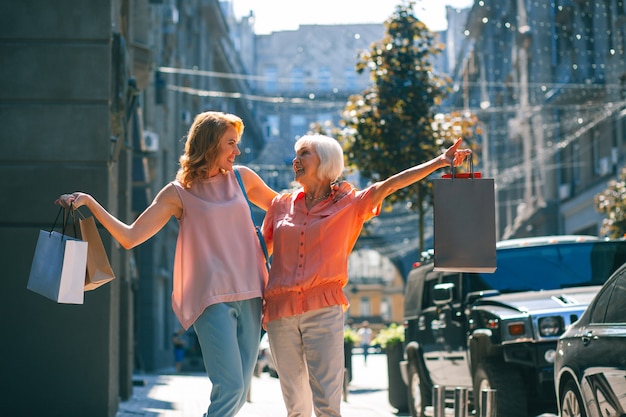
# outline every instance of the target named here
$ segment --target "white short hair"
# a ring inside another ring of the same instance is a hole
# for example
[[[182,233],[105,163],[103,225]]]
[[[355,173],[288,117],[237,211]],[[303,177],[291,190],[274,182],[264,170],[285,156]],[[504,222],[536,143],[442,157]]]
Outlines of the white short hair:
[[[337,140],[331,137],[322,135],[305,135],[296,141],[294,148],[297,153],[302,147],[307,146],[312,147],[320,159],[320,163],[317,174],[318,178],[322,180],[329,180],[333,182],[337,180],[343,172],[344,168],[344,162],[343,151]]]

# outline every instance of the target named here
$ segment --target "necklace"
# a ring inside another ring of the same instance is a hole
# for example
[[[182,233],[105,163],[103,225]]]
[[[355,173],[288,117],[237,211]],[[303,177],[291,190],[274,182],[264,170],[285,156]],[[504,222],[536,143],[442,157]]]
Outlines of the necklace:
[[[305,195],[305,199],[308,201],[314,202],[322,200],[328,198],[330,194],[330,191],[324,195],[320,197],[315,198],[308,196]]]

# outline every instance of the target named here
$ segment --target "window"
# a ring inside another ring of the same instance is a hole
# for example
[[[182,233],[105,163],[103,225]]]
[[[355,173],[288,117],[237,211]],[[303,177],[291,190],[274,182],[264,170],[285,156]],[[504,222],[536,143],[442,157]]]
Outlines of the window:
[[[604,320],[605,323],[621,323],[626,324],[626,271],[615,280],[615,284],[612,289]]]
[[[327,67],[321,67],[318,71],[318,87],[320,90],[327,91],[331,89],[331,73],[329,68]]]
[[[300,91],[304,90],[305,83],[304,82],[304,72],[302,68],[298,67],[294,67],[292,70],[292,90],[295,91]]]
[[[590,320],[591,323],[621,323],[626,324],[626,269],[609,285],[604,286],[600,292],[599,292],[592,308]]]
[[[266,67],[264,70],[264,86],[266,91],[270,92],[274,92],[278,90],[278,71],[276,67]]]
[[[305,134],[307,130],[307,124],[306,117],[299,115],[292,115],[290,118],[290,127],[291,133],[290,131],[291,136],[294,140]]]
[[[384,321],[390,321],[392,320],[391,303],[389,299],[390,298],[385,297],[382,299],[381,306],[381,311],[380,315]]]
[[[315,116],[315,118],[316,122],[323,126],[324,125],[329,122],[334,122],[334,118],[332,113],[320,113]]]
[[[604,322],[604,318],[607,306],[609,302],[611,293],[613,288],[613,285],[609,286],[605,286],[598,294],[595,302],[592,308],[590,320],[591,323],[600,323]]]
[[[265,132],[266,136],[266,139],[271,140],[272,138],[276,138],[280,136],[280,124],[279,126],[280,118],[278,115],[269,115],[266,122],[265,126],[266,130]]]
[[[361,297],[360,302],[360,309],[359,313],[362,317],[371,315],[371,302],[369,297]]]
[[[618,52],[623,53],[626,51],[626,8],[624,0],[617,0],[616,5],[616,15],[617,17],[615,21],[617,41]]]
[[[494,273],[471,273],[469,281],[470,291],[493,289],[503,293],[536,290],[546,290],[564,288],[586,285],[602,285],[614,271],[626,261],[626,242],[613,242],[599,241],[595,242],[553,244],[534,247],[522,247],[503,249],[498,249],[498,267]]]
[[[351,91],[356,90],[358,86],[357,85],[357,75],[354,68],[347,68],[344,70],[345,86],[346,90]]]

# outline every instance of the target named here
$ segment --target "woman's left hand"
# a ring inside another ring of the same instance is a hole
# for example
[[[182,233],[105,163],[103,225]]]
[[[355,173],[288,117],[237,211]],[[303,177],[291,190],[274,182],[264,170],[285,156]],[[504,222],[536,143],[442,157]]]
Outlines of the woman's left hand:
[[[344,180],[342,180],[331,184],[331,188],[334,193],[334,198],[332,199],[336,202],[351,192],[353,188],[351,184]]]
[[[457,166],[463,163],[466,157],[473,152],[469,149],[458,149],[462,142],[462,138],[459,138],[456,142],[445,151],[444,156],[449,165]]]

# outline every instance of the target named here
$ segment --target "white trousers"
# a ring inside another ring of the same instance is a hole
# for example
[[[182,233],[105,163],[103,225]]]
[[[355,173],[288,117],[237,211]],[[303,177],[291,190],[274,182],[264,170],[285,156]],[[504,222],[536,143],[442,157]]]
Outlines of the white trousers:
[[[344,314],[341,306],[337,305],[307,312],[303,314],[274,320],[267,324],[267,329],[270,347],[279,377],[282,393],[289,417],[311,417],[313,405],[316,417],[340,417],[344,368],[343,339]]]

